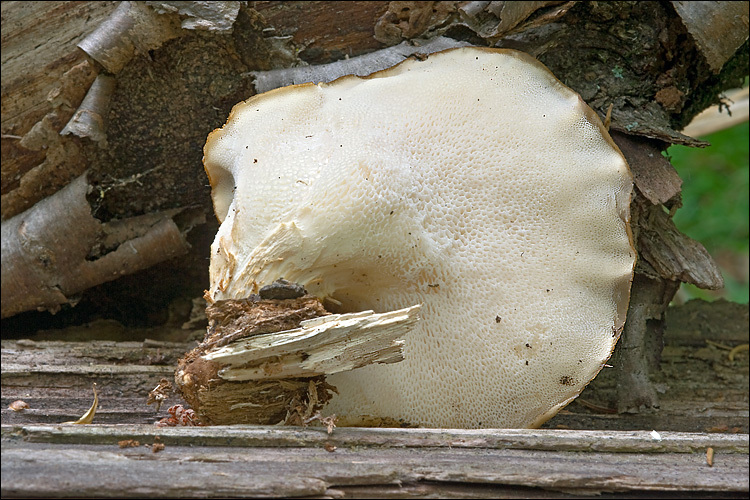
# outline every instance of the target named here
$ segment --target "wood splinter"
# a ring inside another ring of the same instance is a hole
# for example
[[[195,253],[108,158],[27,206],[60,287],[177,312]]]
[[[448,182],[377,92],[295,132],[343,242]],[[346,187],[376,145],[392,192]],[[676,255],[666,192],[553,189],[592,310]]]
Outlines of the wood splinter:
[[[287,293],[296,285],[278,279],[271,290],[263,290],[244,299],[217,301],[207,307],[206,313],[209,323],[206,336],[200,345],[180,359],[174,379],[178,390],[195,411],[201,423],[206,425],[249,424],[271,425],[283,422],[288,425],[303,425],[313,420],[321,420],[320,411],[337,389],[326,383],[326,375],[354,369],[373,363],[394,363],[403,360],[403,337],[417,322],[420,305],[380,314],[368,311],[345,314],[332,314],[325,310],[319,299],[308,294],[300,286],[297,293]]]

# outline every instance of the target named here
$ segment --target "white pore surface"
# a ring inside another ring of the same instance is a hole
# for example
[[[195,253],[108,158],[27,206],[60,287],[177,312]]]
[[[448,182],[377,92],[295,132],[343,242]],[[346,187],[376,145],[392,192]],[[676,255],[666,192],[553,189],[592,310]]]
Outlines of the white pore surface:
[[[411,60],[367,78],[345,77],[329,84],[288,87],[262,94],[236,106],[225,127],[210,134],[203,159],[212,183],[216,212],[222,223],[211,251],[211,299],[242,298],[280,277],[306,285],[308,292],[341,304],[336,313],[372,309],[379,313],[422,303],[422,320],[406,339],[404,362],[388,365],[375,365],[328,377],[340,392],[326,408],[351,425],[391,418],[423,426],[461,428],[538,426],[578,394],[607,361],[624,323],[635,256],[628,226],[632,182],[628,167],[597,118],[581,99],[532,58],[514,51],[462,48],[431,55],[424,61]]]

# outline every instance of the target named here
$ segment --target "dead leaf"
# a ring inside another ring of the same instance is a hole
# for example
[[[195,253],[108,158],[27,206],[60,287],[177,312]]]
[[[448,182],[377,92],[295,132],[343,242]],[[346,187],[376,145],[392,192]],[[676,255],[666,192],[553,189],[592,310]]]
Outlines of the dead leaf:
[[[322,417],[320,413],[316,412],[314,415],[308,418],[302,422],[302,425],[306,426],[313,421],[317,420],[327,427],[327,432],[330,436],[336,426],[337,418],[335,414],[326,417]]]
[[[171,383],[166,378],[162,378],[159,383],[148,395],[147,401],[147,405],[156,404],[156,412],[160,411],[161,403],[168,398],[170,393],[173,391],[173,387]]]
[[[86,413],[79,419],[75,421],[64,422],[64,424],[77,424],[81,425],[86,424],[91,424],[95,415],[98,404],[98,396],[95,382],[92,387],[94,394],[94,401],[92,405]]]
[[[136,447],[140,446],[140,442],[136,440],[128,439],[126,440],[118,441],[118,446],[121,448]]]
[[[161,439],[158,435],[154,437],[154,442],[152,446],[152,453],[157,453],[165,449],[165,445],[162,441],[161,443]]]
[[[18,412],[23,410],[31,408],[30,407],[27,403],[21,400],[16,400],[10,404],[8,408],[13,411],[14,411]]]
[[[202,425],[193,409],[185,409],[182,405],[178,404],[173,406],[168,409],[169,417],[163,418],[154,424],[159,427],[172,426],[197,426]]]

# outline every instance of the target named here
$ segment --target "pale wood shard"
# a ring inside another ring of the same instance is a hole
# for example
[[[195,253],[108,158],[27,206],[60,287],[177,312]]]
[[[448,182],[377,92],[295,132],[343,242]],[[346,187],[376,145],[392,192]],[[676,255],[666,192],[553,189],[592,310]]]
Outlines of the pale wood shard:
[[[682,130],[683,134],[693,137],[702,137],[731,127],[747,121],[750,116],[750,87],[745,87],[740,89],[736,89],[726,92],[723,99],[723,104],[711,106],[695,116],[688,126]]]
[[[417,323],[420,306],[416,305],[411,307],[380,314],[369,311],[355,313],[330,315],[301,322],[300,328],[239,340],[204,355],[205,359],[227,365],[217,373],[222,379],[235,381],[314,376],[350,370],[373,363],[391,363],[403,360],[403,335]]]

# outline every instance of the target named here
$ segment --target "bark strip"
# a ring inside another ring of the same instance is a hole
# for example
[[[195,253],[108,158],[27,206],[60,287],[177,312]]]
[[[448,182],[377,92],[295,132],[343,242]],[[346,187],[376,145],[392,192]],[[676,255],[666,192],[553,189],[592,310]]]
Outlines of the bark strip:
[[[108,73],[117,74],[134,56],[136,52],[145,53],[149,50],[159,48],[164,42],[181,35],[175,17],[157,14],[154,10],[140,2],[122,1],[110,17],[79,43],[78,47],[103,67]]]
[[[277,88],[293,84],[329,82],[346,75],[366,76],[374,72],[394,66],[413,54],[429,54],[452,48],[469,45],[468,43],[459,41],[444,37],[437,37],[428,41],[417,44],[406,42],[360,56],[327,64],[251,72],[255,79],[255,85],[257,93],[261,93]]]
[[[87,137],[100,144],[106,141],[106,119],[111,98],[114,92],[116,81],[114,77],[100,73],[90,88],[78,109],[60,133],[62,135],[74,134],[79,137]]]
[[[170,217],[175,212],[165,213],[146,224],[137,217],[104,225],[92,216],[86,197],[89,187],[84,174],[55,194],[41,201],[28,210],[2,223],[2,318],[34,309],[56,312],[63,303],[75,302],[76,295],[91,287],[149,267],[167,259],[186,253],[189,247],[181,231]],[[111,225],[131,225],[134,231],[112,230]],[[123,238],[114,242],[111,234],[121,234]]]

